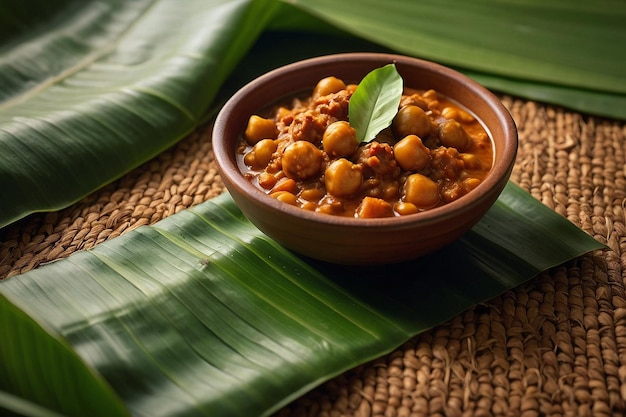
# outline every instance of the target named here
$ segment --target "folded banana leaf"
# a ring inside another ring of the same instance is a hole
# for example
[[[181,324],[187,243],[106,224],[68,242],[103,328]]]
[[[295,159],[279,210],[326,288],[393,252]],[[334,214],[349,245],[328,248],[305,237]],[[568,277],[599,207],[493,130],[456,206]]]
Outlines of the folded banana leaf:
[[[277,3],[272,0],[164,0],[64,1],[53,7],[47,0],[0,1],[0,164],[0,228],[32,212],[57,210],[67,206],[165,150],[193,130],[204,116],[221,85],[261,32]]]
[[[626,3],[615,0],[605,0],[597,2],[573,2],[565,0],[519,0],[513,1],[491,0],[451,0],[425,1],[389,0],[384,3],[384,13],[378,0],[351,0],[339,2],[332,0],[294,0],[289,3],[341,29],[399,52],[439,62],[459,69],[491,88],[520,96],[562,105],[579,111],[622,119],[626,119],[626,54],[620,53],[618,48],[626,42]],[[304,15],[300,20],[285,20],[279,27],[307,26]]]
[[[544,270],[603,246],[513,184],[509,184],[493,208],[468,234],[442,250],[422,259],[381,267],[349,267],[321,263],[291,253],[261,233],[241,213],[227,193],[163,220],[153,226],[140,228],[96,247],[0,283],[0,408],[28,416],[178,416],[266,416],[331,377],[395,349],[411,337],[470,307],[528,280]]]

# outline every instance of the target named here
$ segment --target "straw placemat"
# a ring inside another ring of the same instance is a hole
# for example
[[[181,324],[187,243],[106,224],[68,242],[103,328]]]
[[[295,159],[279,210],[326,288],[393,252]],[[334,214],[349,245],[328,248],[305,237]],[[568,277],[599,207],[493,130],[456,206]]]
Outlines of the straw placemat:
[[[609,247],[556,268],[484,304],[477,305],[445,323],[414,338],[385,357],[352,370],[328,382],[281,410],[278,416],[383,416],[387,417],[446,416],[620,416],[626,415],[626,124],[582,115],[554,107],[502,96],[518,125],[520,137],[519,155],[511,180]],[[36,214],[0,231],[0,279],[4,279],[95,245],[209,199],[224,189],[214,164],[208,127],[204,127],[161,155],[67,209],[51,214]]]

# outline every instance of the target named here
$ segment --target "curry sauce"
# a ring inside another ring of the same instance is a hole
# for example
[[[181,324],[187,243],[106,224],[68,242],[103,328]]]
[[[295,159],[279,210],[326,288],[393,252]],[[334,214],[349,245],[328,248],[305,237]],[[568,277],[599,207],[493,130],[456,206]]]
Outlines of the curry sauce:
[[[259,188],[276,199],[312,211],[334,215],[362,218],[375,218],[416,214],[457,200],[478,186],[488,174],[493,162],[493,144],[483,124],[466,109],[434,90],[418,90],[405,88],[397,113],[390,127],[382,131],[370,142],[358,143],[356,133],[349,123],[349,100],[356,87],[333,76],[321,80],[310,95],[293,99],[287,104],[274,106],[266,112],[251,116],[237,151],[239,166],[246,177]]]

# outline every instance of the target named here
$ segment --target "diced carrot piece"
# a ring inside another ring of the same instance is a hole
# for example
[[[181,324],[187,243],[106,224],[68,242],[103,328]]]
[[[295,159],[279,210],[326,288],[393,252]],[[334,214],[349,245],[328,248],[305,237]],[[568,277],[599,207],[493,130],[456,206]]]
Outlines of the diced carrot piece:
[[[365,197],[359,206],[356,211],[356,216],[360,218],[375,218],[390,217],[394,215],[393,210],[391,204],[382,199],[371,197]]]

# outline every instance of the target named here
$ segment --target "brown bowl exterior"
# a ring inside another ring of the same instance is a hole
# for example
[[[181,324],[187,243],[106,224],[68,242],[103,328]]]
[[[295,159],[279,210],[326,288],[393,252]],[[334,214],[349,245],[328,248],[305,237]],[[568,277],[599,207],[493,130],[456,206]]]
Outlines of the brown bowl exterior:
[[[392,263],[416,258],[432,252],[457,239],[479,221],[496,200],[508,181],[515,159],[518,143],[516,126],[509,113],[496,96],[469,78],[451,69],[431,62],[400,55],[372,53],[348,53],[315,58],[284,66],[259,77],[242,88],[228,101],[217,116],[213,131],[213,144],[217,162],[225,185],[242,212],[263,232],[289,249],[306,256],[333,263],[360,265]],[[494,142],[495,154],[493,167],[486,179],[474,190],[457,200],[440,207],[414,215],[376,219],[358,219],[314,213],[279,201],[267,195],[245,179],[238,168],[235,150],[249,117],[281,98],[306,90],[311,91],[319,80],[328,76],[335,76],[347,82],[358,83],[369,71],[394,62],[407,87],[419,89],[434,89],[471,110],[482,122]]]

